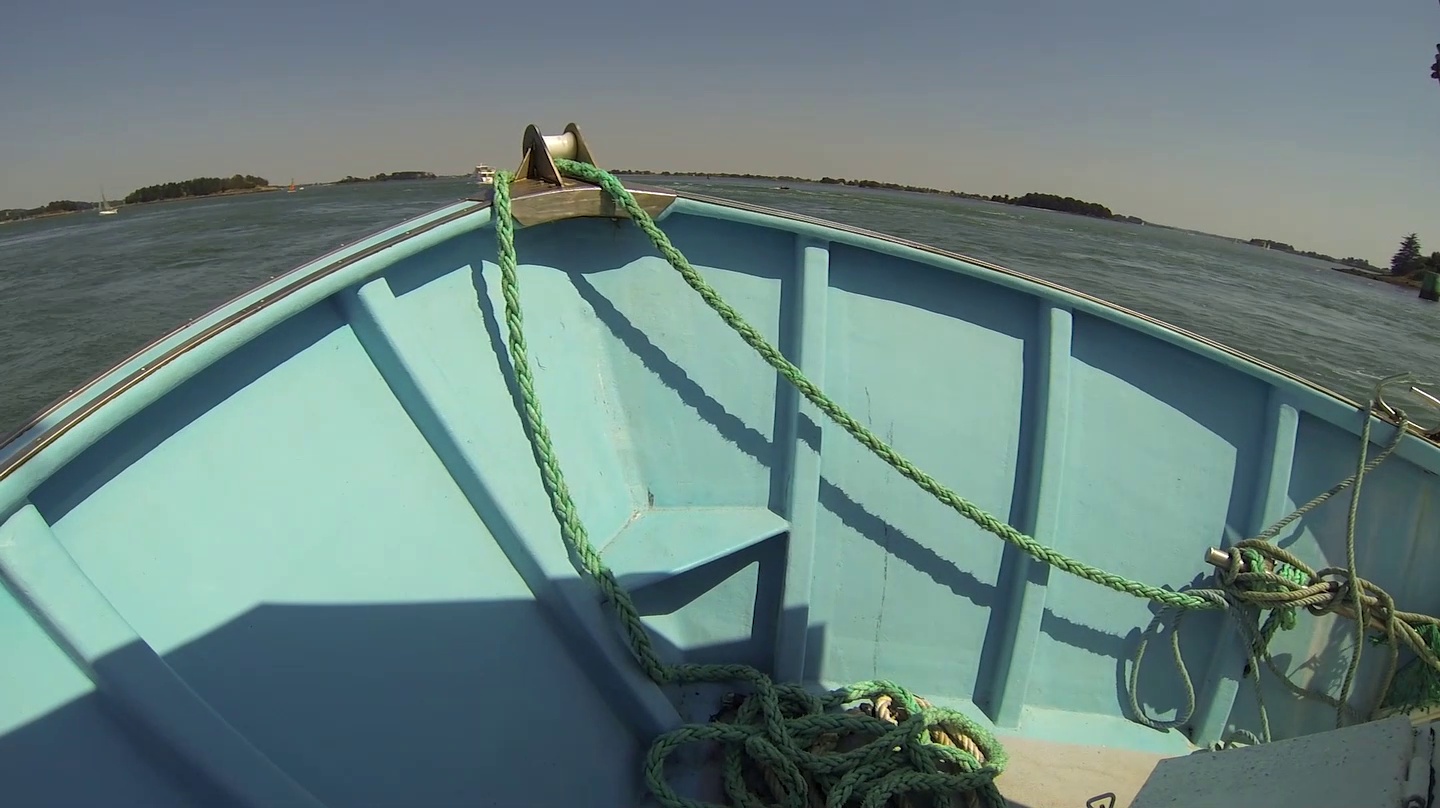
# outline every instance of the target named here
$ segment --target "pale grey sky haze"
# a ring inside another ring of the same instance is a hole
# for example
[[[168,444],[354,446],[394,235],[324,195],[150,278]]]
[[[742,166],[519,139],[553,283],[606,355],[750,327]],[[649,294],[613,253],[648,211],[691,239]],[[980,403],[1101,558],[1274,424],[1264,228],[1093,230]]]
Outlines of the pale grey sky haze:
[[[581,125],[601,164],[611,167],[845,176],[935,186],[985,194],[1036,191],[1072,195],[1157,222],[1386,262],[1404,234],[1418,231],[1426,251],[1440,250],[1440,88],[1427,74],[1440,36],[1440,4],[1434,0],[1209,2],[982,0],[960,3],[732,0],[724,3],[605,2],[483,3],[467,0],[256,2],[217,4],[154,0],[117,4],[84,1],[13,5],[0,32],[0,207],[29,207],[60,198],[97,199],[101,184],[112,199],[151,183],[239,173],[306,182],[409,169],[461,174],[480,161],[513,169],[526,123],[554,133],[572,119]]]

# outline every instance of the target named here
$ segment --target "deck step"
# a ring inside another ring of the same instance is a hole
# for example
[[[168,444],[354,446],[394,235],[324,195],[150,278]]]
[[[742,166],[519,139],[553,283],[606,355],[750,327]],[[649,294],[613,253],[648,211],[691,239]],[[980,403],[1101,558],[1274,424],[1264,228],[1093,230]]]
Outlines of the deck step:
[[[1133,801],[1131,808],[1155,808],[1184,805],[1188,808],[1230,808],[1234,806],[1348,806],[1352,808],[1375,808],[1430,804],[1434,742],[1431,723],[1415,727],[1406,716],[1396,717],[1297,738],[1215,752],[1203,751],[1161,761]]]
[[[696,508],[653,508],[640,511],[601,550],[601,554],[622,585],[631,590],[637,590],[685,573],[784,533],[789,529],[789,522],[768,509],[759,507],[700,507]]]

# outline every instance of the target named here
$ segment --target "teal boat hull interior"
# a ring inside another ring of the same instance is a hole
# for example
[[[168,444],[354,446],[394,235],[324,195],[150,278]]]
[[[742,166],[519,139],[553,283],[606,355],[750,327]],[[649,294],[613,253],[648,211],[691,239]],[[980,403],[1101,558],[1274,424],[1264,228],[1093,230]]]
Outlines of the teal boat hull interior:
[[[170,334],[52,408],[0,449],[0,784],[21,805],[637,805],[645,799],[639,762],[656,733],[715,713],[717,691],[652,685],[633,664],[607,608],[566,557],[516,405],[489,204],[468,199],[365,239],[285,275]],[[1131,721],[1125,689],[1131,655],[1157,606],[1041,565],[937,503],[818,413],[717,318],[626,220],[563,212],[591,207],[596,191],[571,188],[516,210],[521,293],[540,400],[584,523],[670,661],[751,663],[780,680],[827,686],[884,677],[1013,737],[1173,755],[1257,726],[1256,700],[1236,633],[1218,612],[1187,616],[1182,650],[1193,673],[1198,705],[1189,726],[1163,733]],[[1123,309],[994,266],[856,230],[716,200],[643,193],[668,236],[722,295],[836,401],[919,466],[991,513],[1069,555],[1133,579],[1179,589],[1211,573],[1204,552],[1252,535],[1354,471],[1364,409],[1237,353]],[[1365,483],[1358,525],[1358,568],[1410,611],[1440,612],[1436,443],[1414,434]],[[1272,647],[1297,683],[1335,692],[1351,649],[1349,622],[1304,617]],[[1316,567],[1344,563],[1345,504],[1339,496],[1276,540]],[[1277,739],[1331,729],[1335,713],[1267,681],[1263,695]],[[1186,706],[1181,677],[1160,657],[1148,665],[1138,695],[1149,716],[1171,718]],[[1364,709],[1375,694],[1385,655],[1369,653],[1352,703]],[[1371,434],[1377,450],[1396,429],[1381,420]]]

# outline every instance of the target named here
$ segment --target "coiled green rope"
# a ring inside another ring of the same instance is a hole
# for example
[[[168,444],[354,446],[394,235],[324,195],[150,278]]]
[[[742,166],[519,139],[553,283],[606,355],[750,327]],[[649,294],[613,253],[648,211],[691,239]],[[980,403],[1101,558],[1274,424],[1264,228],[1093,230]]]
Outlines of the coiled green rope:
[[[595,550],[567,486],[537,397],[524,334],[510,198],[511,173],[501,171],[496,177],[493,207],[511,360],[522,401],[522,415],[561,536],[581,572],[591,579],[615,610],[636,660],[654,683],[742,682],[752,690],[733,721],[690,725],[662,734],[654,741],[644,764],[645,783],[665,808],[725,808],[681,797],[663,775],[665,760],[684,744],[711,740],[725,745],[723,784],[727,795],[739,808],[811,808],[811,790],[819,789],[827,807],[839,808],[859,797],[862,808],[882,808],[892,797],[930,795],[941,805],[953,798],[975,797],[996,808],[1005,804],[994,783],[1008,759],[1002,747],[988,732],[958,711],[925,705],[902,687],[886,681],[864,682],[817,697],[797,684],[774,684],[765,673],[746,665],[666,664],[659,659],[634,603]],[[837,713],[845,704],[887,696],[903,707],[904,718],[893,724],[858,709]],[[611,191],[643,227],[665,239],[632,197],[611,178]],[[968,737],[984,760],[963,748],[935,741],[935,736]],[[558,159],[560,170],[580,176],[600,170]],[[685,259],[664,241],[676,268],[698,277]],[[854,748],[834,749],[838,735],[864,741]],[[747,769],[754,766],[766,774],[760,786],[746,780]],[[756,792],[761,786],[769,791],[767,798]]]

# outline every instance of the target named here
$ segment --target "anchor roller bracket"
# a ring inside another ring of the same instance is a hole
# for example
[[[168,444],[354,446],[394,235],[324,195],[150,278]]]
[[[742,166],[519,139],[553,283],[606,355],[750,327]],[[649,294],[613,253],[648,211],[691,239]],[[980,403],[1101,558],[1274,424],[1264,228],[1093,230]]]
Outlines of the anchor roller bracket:
[[[577,125],[572,122],[567,125],[561,135],[543,136],[534,124],[527,126],[522,141],[522,160],[516,172],[516,179],[538,181],[562,188],[574,186],[574,181],[564,178],[554,162],[556,158],[573,160],[593,165],[597,165]]]

